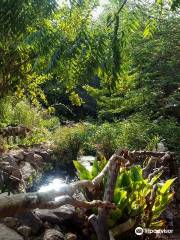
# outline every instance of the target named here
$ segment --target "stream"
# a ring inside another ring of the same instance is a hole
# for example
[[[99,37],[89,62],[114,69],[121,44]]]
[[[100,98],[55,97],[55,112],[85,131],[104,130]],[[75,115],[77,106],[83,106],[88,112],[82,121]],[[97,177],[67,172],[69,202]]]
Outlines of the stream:
[[[76,172],[68,172],[68,170],[64,171],[60,170],[52,170],[47,173],[43,174],[43,175],[34,185],[31,189],[30,191],[41,191],[46,192],[50,190],[55,190],[59,189],[60,185],[78,180],[78,178]],[[86,169],[91,170],[92,166],[93,163],[96,158],[97,157],[91,156],[80,156],[78,159],[78,160]]]

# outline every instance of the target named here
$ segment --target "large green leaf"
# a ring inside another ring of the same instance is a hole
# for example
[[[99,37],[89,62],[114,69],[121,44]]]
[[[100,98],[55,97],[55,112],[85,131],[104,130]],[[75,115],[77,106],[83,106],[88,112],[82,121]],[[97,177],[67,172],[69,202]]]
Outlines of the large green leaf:
[[[176,179],[177,178],[172,178],[174,179],[168,179],[163,185],[160,190],[161,193],[163,194],[169,190],[170,188],[170,187]]]
[[[73,162],[78,173],[78,175],[81,180],[85,179],[90,180],[92,179],[92,175],[91,172],[90,172],[78,161],[73,161]]]
[[[92,176],[95,177],[99,174],[100,170],[99,165],[97,160],[96,159],[93,163],[92,170]]]
[[[120,188],[129,188],[131,185],[131,179],[129,175],[129,172],[125,170],[125,171],[121,173],[117,180],[117,186]]]
[[[131,178],[131,179],[133,182],[142,181],[143,179],[142,173],[142,169],[140,165],[136,166],[132,166],[130,170],[129,169],[129,174]]]

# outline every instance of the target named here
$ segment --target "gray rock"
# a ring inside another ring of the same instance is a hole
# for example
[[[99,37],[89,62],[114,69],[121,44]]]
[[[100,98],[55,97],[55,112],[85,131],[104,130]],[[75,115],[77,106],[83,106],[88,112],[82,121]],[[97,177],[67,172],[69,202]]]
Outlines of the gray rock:
[[[23,240],[23,237],[15,231],[3,224],[0,224],[0,240]]]
[[[4,224],[9,227],[11,228],[15,228],[14,229],[18,227],[19,225],[18,219],[13,217],[7,217],[5,218],[4,219]]]
[[[24,213],[16,215],[16,216],[18,219],[21,225],[24,225],[30,227],[32,231],[32,234],[36,234],[40,232],[43,228],[43,222],[38,218],[34,212],[28,212]]]
[[[22,150],[15,152],[13,156],[18,160],[23,160],[24,158],[24,151]]]
[[[13,155],[9,154],[10,155],[6,155],[3,157],[3,161],[6,162],[10,163],[8,164],[14,167],[18,167],[17,166],[16,160]]]
[[[26,238],[30,236],[32,232],[30,227],[26,226],[20,226],[17,230],[20,234]]]
[[[24,160],[28,162],[32,162],[34,158],[34,152],[32,151],[26,151],[28,152],[24,152],[24,156],[25,156]]]
[[[76,234],[72,233],[67,233],[65,237],[66,240],[76,240],[77,238]]]
[[[35,173],[35,170],[29,162],[27,162],[21,161],[19,165],[19,167],[20,169],[24,180],[27,180],[33,173],[34,171]]]
[[[75,213],[75,208],[73,206],[69,205],[65,205],[61,207],[58,207],[60,208],[50,210],[51,212],[57,216],[60,220],[61,221],[67,220],[73,217]]]
[[[44,238],[42,239],[47,240],[64,240],[65,239],[63,234],[59,231],[54,229],[46,229],[44,236]]]
[[[50,161],[51,158],[49,153],[46,151],[40,151],[36,150],[35,153],[39,155],[43,158],[43,160],[47,162]]]
[[[51,210],[45,209],[38,209],[34,211],[36,212],[35,213],[43,222],[47,222],[46,221],[52,224],[57,224],[61,222],[61,219],[53,213],[52,214]]]

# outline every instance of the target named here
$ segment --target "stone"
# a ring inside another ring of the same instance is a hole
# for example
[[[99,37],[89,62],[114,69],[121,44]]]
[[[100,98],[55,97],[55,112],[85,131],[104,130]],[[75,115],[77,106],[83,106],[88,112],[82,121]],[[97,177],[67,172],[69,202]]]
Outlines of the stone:
[[[54,229],[46,229],[44,236],[44,238],[42,239],[47,240],[64,240],[65,239],[63,234],[59,231]]]
[[[27,226],[22,225],[24,226],[20,226],[17,230],[20,234],[26,238],[30,236],[32,231],[31,232],[31,228]]]
[[[8,217],[4,218],[4,221],[3,221],[5,225],[9,227],[14,229],[18,227],[19,225],[18,219],[13,217]]]
[[[8,227],[4,224],[0,224],[0,240],[23,240],[23,237],[15,231],[12,229]]]
[[[27,226],[31,228],[32,234],[36,234],[40,232],[43,229],[44,225],[43,227],[43,222],[38,218],[34,212],[27,212],[20,214],[16,215],[17,218],[21,225],[23,225]]]
[[[34,158],[33,163],[34,161],[37,165],[37,166],[41,168],[43,165],[43,160],[42,156],[38,155],[39,154],[34,154]]]
[[[46,222],[46,221],[52,224],[56,224],[60,223],[61,219],[53,213],[52,214],[51,210],[45,209],[37,209],[39,210],[35,210],[35,214],[44,222]]]
[[[10,163],[8,164],[14,167],[18,167],[17,166],[16,160],[13,155],[9,154],[10,155],[6,155],[3,157],[3,161]]]
[[[51,212],[57,216],[60,220],[61,221],[67,220],[73,217],[75,213],[75,208],[73,206],[69,205],[66,205],[62,206],[58,208],[50,210]]]
[[[24,157],[25,155],[24,160],[28,162],[32,162],[34,159],[34,152],[30,151],[28,152],[24,152]]]
[[[47,162],[50,161],[51,158],[49,153],[46,151],[42,151],[36,150],[35,153],[39,155],[43,158],[43,160]]]
[[[33,172],[35,172],[35,170],[29,162],[27,162],[21,161],[19,165],[19,167],[20,169],[24,180],[28,180],[31,175],[32,177]]]
[[[77,238],[76,234],[72,233],[67,233],[65,239],[68,240],[77,240]]]
[[[13,156],[17,159],[20,160],[24,160],[24,151],[22,150],[15,152]]]

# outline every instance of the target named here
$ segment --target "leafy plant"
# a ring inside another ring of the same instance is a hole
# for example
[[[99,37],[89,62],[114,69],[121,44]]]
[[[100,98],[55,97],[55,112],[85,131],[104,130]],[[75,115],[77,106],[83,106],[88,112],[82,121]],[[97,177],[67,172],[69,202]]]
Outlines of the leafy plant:
[[[160,216],[167,206],[173,197],[173,193],[170,188],[176,178],[170,179],[163,183],[160,179],[162,172],[156,175],[151,179],[144,179],[142,167],[139,165],[134,165],[128,170],[124,168],[121,168],[117,179],[114,194],[114,202],[116,205],[116,209],[109,212],[108,222],[110,228],[111,228],[120,223],[126,222],[125,221],[130,218],[133,218],[139,222],[137,223],[143,226],[143,227],[147,227],[147,223],[150,227],[163,225]],[[77,170],[78,175],[80,179],[87,179],[91,180],[101,172],[107,161],[99,161],[95,160],[91,170],[87,170],[80,162],[74,160],[74,164]],[[149,205],[150,199],[153,192],[156,185],[157,187],[156,193],[154,197],[152,206]],[[96,198],[102,199],[102,196],[100,193],[98,197],[96,194]],[[98,192],[104,192],[105,184],[100,187],[103,187],[103,191]]]

